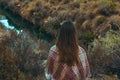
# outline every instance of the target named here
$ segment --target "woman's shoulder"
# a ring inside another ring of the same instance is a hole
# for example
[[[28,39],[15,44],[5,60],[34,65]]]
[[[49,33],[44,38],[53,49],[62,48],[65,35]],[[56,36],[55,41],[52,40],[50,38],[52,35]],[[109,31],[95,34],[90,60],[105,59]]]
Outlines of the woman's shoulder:
[[[50,50],[55,51],[56,49],[56,45],[53,45],[50,49]]]
[[[50,48],[49,53],[49,57],[53,58],[54,60],[57,59],[57,54],[56,49],[56,45],[54,45]]]
[[[79,51],[80,49],[79,54],[80,55],[86,55],[86,52],[84,48],[80,46],[79,47]]]
[[[80,51],[85,52],[85,49],[83,47],[79,46]]]

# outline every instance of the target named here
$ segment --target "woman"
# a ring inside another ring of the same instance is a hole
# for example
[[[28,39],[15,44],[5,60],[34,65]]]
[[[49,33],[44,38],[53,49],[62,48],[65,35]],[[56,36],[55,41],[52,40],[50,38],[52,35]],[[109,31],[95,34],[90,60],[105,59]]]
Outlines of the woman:
[[[88,80],[88,79],[90,76],[90,71],[88,62],[87,58],[86,53],[83,48],[78,45],[78,39],[77,41],[76,31],[72,22],[70,21],[64,21],[61,26],[60,32],[56,45],[52,46],[49,52],[49,56],[48,57],[46,66],[45,71],[45,75],[47,80]]]

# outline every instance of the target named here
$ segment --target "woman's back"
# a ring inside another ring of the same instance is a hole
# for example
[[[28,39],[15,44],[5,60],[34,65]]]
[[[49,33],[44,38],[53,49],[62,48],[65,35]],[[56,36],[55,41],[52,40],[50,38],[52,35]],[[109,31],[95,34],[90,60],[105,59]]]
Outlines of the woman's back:
[[[60,63],[59,60],[59,53],[57,51],[56,45],[52,46],[49,52],[48,61],[47,59],[46,74],[46,78],[48,78],[50,80],[86,80],[90,75],[89,65],[87,59],[86,54],[83,48],[81,47],[79,47],[79,49],[80,53],[79,51],[78,62],[80,62],[76,65],[69,67],[71,66],[69,66],[65,63]]]
[[[86,79],[89,75],[90,72],[88,62],[86,55],[86,54],[83,48],[78,46],[78,42],[77,33],[73,23],[71,22],[73,21],[66,20],[68,21],[64,21],[61,25],[60,32],[57,40],[56,45],[55,45],[50,49],[48,58],[46,68],[46,75],[48,80],[86,80]]]

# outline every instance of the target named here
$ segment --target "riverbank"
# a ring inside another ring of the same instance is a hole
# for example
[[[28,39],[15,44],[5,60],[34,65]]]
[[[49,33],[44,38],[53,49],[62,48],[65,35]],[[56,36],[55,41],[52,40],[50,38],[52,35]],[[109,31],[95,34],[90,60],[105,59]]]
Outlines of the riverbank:
[[[35,24],[34,24],[28,20],[27,20],[17,13],[15,13],[11,10],[10,10],[8,6],[6,7],[3,5],[5,4],[1,5],[0,4],[1,13],[3,13],[6,17],[8,20],[10,24],[14,25],[16,29],[21,30],[19,29],[29,30],[31,34],[31,36],[35,36],[40,39],[43,40],[50,42],[51,41],[54,39],[54,36],[53,36],[49,33],[44,30],[44,29],[40,28],[40,26]],[[41,29],[43,31],[40,32],[39,30]]]

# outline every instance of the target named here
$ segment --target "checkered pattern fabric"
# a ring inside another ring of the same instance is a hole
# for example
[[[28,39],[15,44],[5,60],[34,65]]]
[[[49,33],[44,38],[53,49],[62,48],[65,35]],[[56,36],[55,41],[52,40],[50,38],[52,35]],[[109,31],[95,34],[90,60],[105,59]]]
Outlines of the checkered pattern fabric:
[[[80,51],[80,53],[78,57],[78,61],[79,61],[78,65],[77,65],[70,67],[68,66],[64,63],[62,63],[58,62],[58,53],[54,50],[56,49],[50,49],[46,65],[45,71],[45,75],[47,80],[88,80],[88,79],[90,76],[90,70],[88,61],[85,50],[81,47],[79,47]]]

